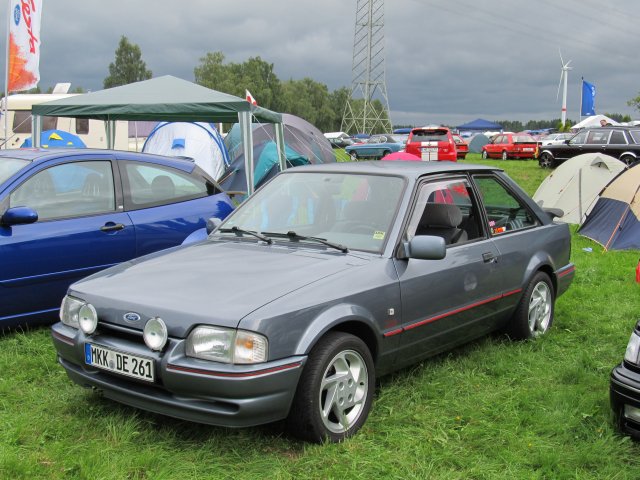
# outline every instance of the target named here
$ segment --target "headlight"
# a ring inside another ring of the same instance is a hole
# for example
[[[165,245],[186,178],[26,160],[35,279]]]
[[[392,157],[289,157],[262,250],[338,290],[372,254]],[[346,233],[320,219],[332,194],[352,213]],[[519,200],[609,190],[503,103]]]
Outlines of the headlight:
[[[206,326],[199,326],[194,329],[189,336],[186,343],[186,355],[206,360],[228,363],[245,364],[260,363],[267,360],[267,340],[264,336],[251,332],[240,330]]]
[[[640,348],[640,338],[635,332],[632,333],[628,343],[624,358],[627,362],[635,364],[639,363],[638,362],[638,356]]]
[[[68,326],[75,328],[79,328],[79,314],[80,310],[86,303],[83,301],[73,297],[69,296],[65,296],[62,302],[60,310],[59,317],[62,323]]]
[[[90,335],[96,330],[98,322],[98,318],[96,310],[92,305],[87,303],[82,306],[79,310],[78,315],[78,322],[81,329],[85,334]]]

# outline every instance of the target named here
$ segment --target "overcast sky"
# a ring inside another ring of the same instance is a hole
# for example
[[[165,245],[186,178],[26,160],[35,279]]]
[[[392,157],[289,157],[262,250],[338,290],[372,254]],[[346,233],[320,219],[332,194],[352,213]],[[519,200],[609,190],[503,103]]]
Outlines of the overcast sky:
[[[621,113],[640,118],[626,102],[640,94],[639,30],[640,4],[637,0],[528,0],[460,0],[441,2],[422,0],[386,0],[385,9],[386,83],[393,124],[418,125],[437,123],[456,125],[481,117],[490,120],[519,120],[560,118],[561,96],[556,99],[561,68],[559,47],[565,62],[571,59],[568,94],[568,118],[579,121],[581,76],[596,86],[596,113]],[[101,89],[122,34],[141,48],[144,61],[154,76],[171,75],[193,81],[195,68],[207,52],[221,51],[229,62],[241,63],[256,55],[272,65],[280,80],[309,78],[326,84],[330,90],[351,85],[356,0],[279,0],[268,2],[261,0],[216,1],[208,0],[74,0],[44,0],[41,32],[40,87],[44,90],[60,81],[94,91]],[[7,3],[0,10],[2,25],[6,25]],[[0,42],[1,51],[6,52],[6,33]]]

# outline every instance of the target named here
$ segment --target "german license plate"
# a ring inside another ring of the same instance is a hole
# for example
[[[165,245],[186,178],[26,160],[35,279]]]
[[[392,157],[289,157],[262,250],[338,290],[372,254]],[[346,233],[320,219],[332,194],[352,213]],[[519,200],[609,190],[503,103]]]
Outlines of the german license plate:
[[[424,147],[420,150],[423,152],[433,153],[437,153],[438,151],[438,147]]]
[[[534,150],[533,148],[524,148],[523,151],[530,152]]]
[[[149,382],[154,382],[155,379],[154,364],[153,360],[127,353],[116,351],[96,344],[85,343],[85,364],[93,366],[105,370]]]

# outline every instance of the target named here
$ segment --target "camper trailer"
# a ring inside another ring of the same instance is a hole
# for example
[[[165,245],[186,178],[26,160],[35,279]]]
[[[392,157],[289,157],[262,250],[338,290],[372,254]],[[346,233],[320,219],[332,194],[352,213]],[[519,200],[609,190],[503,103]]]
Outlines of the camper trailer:
[[[16,94],[8,96],[7,108],[6,135],[6,147],[5,146],[5,118],[0,119],[0,148],[15,148],[20,148],[26,139],[31,137],[32,131],[32,122],[31,109],[33,105],[69,97],[77,94],[59,93],[50,94]],[[105,124],[102,120],[79,119],[64,117],[52,117],[44,116],[42,120],[42,131],[57,129],[66,131],[79,136],[88,148],[107,148],[107,140]],[[127,122],[119,121],[116,124],[116,137],[113,149],[128,150],[128,129]],[[4,97],[0,104],[3,115],[5,110]]]

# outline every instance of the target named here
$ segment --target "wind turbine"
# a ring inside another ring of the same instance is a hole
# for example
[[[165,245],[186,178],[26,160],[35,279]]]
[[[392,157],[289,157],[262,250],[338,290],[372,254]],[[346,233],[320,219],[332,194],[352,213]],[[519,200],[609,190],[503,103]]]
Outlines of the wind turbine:
[[[559,84],[558,86],[557,99],[559,95],[561,85],[563,85],[563,97],[562,101],[561,122],[564,129],[566,123],[567,103],[567,93],[568,71],[573,68],[568,66],[571,62],[571,59],[565,64],[562,57],[560,49],[559,48],[559,52],[562,66]]]

